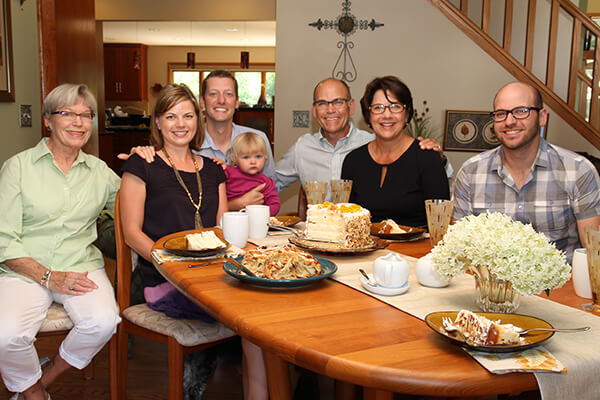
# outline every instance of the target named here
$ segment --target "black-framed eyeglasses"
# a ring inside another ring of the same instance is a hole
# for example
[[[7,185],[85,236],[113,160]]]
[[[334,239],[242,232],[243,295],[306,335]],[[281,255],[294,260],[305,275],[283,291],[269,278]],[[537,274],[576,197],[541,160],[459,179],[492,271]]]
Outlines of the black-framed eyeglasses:
[[[78,117],[79,117],[83,120],[93,120],[95,114],[92,112],[79,113],[68,111],[55,111],[50,113],[52,115],[60,115],[62,118],[73,121]]]
[[[340,109],[348,103],[351,99],[347,98],[337,98],[330,101],[324,100],[317,100],[313,101],[313,105],[319,109],[326,109],[330,106],[328,105],[333,105],[334,107],[335,108]]]
[[[510,110],[504,110],[500,109],[492,112],[490,114],[495,122],[501,122],[507,119],[508,115],[512,114],[515,119],[525,119],[529,117],[531,110],[540,111],[541,109],[540,107],[526,106],[522,106],[520,107],[516,107]]]
[[[376,114],[380,114],[384,113],[386,108],[392,113],[398,113],[403,112],[406,108],[407,107],[403,104],[399,103],[392,103],[388,105],[378,104],[374,104],[370,106],[369,105],[369,109],[372,113]]]

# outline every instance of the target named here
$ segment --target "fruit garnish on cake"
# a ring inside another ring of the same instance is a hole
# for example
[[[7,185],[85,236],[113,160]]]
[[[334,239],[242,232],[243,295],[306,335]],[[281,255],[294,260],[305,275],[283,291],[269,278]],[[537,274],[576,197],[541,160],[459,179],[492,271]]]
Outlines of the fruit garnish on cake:
[[[370,237],[371,220],[370,222],[370,211],[357,204],[349,203],[341,203],[335,204],[330,202],[326,202],[321,204],[308,205],[307,213],[306,228],[305,234],[307,238],[336,242],[342,247],[347,248],[361,248],[370,246],[374,243]]]
[[[462,334],[468,344],[476,346],[483,345],[517,344],[523,341],[519,334],[521,329],[511,324],[501,324],[500,321],[493,321],[485,317],[466,310],[461,310],[458,314],[453,324]]]

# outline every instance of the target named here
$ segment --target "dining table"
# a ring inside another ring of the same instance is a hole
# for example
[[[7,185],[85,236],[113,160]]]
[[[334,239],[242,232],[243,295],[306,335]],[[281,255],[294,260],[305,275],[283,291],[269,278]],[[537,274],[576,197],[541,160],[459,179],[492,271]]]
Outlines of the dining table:
[[[222,260],[197,268],[189,268],[190,261],[155,262],[156,269],[171,283],[216,319],[243,337],[261,347],[264,352],[270,398],[288,400],[292,397],[288,362],[339,381],[363,387],[363,399],[392,399],[394,393],[425,396],[464,398],[480,398],[484,396],[538,390],[538,383],[532,373],[491,374],[458,346],[452,344],[428,327],[423,320],[353,288],[331,279],[325,279],[306,287],[290,288],[268,288],[247,284],[225,273]],[[431,250],[429,239],[401,242],[390,242],[386,251],[394,251],[406,256],[420,258]],[[549,299],[571,307],[579,308],[590,301],[576,296],[571,280],[561,288],[550,291]],[[164,242],[186,233],[179,232],[162,238],[155,243],[153,250],[164,249]],[[345,255],[318,255],[334,261]],[[374,257],[381,254],[382,250],[362,257]]]

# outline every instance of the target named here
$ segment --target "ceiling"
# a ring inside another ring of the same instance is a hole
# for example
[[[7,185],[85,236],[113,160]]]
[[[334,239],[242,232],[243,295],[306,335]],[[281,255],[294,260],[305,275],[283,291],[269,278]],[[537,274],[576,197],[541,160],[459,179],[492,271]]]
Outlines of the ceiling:
[[[103,37],[105,43],[139,43],[157,46],[237,46],[260,47],[275,47],[275,21],[103,21]]]

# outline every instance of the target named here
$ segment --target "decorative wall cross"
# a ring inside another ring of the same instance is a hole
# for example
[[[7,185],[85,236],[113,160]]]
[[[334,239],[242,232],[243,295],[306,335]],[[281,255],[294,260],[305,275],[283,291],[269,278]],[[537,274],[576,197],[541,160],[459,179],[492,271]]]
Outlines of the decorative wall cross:
[[[348,37],[358,29],[363,30],[370,29],[373,31],[377,28],[385,24],[376,22],[374,19],[369,20],[358,20],[350,11],[351,2],[347,0],[342,1],[342,14],[338,16],[336,20],[323,20],[320,18],[315,22],[307,24],[318,29],[334,29],[345,38],[337,43],[337,47],[342,49],[338,57],[332,71],[332,77],[348,82],[354,81],[357,77],[357,70],[349,50],[354,47],[353,41],[348,41]]]

